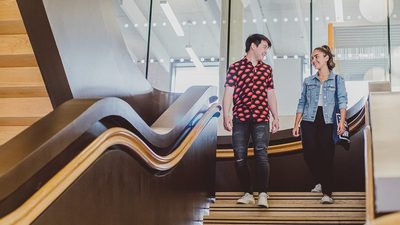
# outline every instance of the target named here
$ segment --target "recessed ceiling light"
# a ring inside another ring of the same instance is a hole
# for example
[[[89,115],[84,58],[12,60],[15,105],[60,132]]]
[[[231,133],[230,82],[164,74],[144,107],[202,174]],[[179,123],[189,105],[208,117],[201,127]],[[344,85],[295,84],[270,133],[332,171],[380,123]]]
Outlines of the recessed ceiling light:
[[[288,18],[284,18],[284,22],[288,22]]]
[[[166,22],[164,22],[163,21],[162,26],[166,26]]]
[[[138,27],[138,24],[134,24],[134,27]]]
[[[126,28],[130,27],[129,26],[129,24],[125,23],[124,26]]]
[[[266,17],[265,19],[264,17],[263,22],[266,23],[267,21]]]
[[[315,17],[315,21],[319,21],[319,17]]]
[[[182,58],[180,58],[180,62],[184,62],[184,59]]]
[[[203,20],[202,23],[203,25],[207,24],[207,21]]]
[[[257,19],[253,19],[252,22],[255,23],[257,22]]]
[[[278,20],[279,19],[275,18],[274,17],[273,22],[277,23],[275,22],[278,22]]]
[[[298,22],[298,18],[296,16],[294,19],[295,22]]]
[[[304,20],[306,21],[309,21],[309,18],[307,17],[306,16]]]

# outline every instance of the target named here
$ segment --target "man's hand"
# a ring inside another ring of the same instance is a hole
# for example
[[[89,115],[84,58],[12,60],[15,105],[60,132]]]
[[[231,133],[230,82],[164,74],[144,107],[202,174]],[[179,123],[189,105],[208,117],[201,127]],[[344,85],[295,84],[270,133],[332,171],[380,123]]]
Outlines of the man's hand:
[[[232,121],[232,116],[228,115],[230,116],[224,116],[223,118],[224,122],[223,120],[224,124],[224,129],[228,131],[232,131],[233,124]]]
[[[279,129],[279,119],[274,119],[272,122],[272,133],[276,133]]]

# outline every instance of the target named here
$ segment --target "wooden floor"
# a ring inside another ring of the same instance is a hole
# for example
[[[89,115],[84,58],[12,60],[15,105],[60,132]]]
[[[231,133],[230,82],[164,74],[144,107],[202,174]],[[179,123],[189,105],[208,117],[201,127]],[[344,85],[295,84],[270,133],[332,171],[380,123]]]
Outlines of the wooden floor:
[[[210,210],[209,215],[204,217],[204,224],[260,224],[365,224],[365,192],[337,192],[332,195],[336,203],[330,205],[320,204],[321,193],[299,192],[269,192],[270,197],[268,201],[270,207],[268,209],[264,208],[260,208],[255,205],[246,205],[236,204],[236,201],[242,193],[236,192],[220,192],[216,194],[216,202],[210,205]]]

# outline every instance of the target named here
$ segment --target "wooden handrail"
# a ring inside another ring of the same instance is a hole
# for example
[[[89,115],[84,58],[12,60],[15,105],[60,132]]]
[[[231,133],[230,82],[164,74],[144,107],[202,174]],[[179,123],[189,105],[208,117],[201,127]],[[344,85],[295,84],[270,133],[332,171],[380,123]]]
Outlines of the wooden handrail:
[[[371,221],[375,219],[375,202],[374,185],[373,164],[372,144],[371,129],[369,125],[367,125],[364,130],[364,145],[365,153],[364,151],[365,161],[365,175],[366,181],[365,179],[366,195],[366,220],[367,222]]]
[[[161,156],[152,151],[149,146],[144,143],[138,136],[128,130],[121,128],[112,128],[107,130],[99,136],[77,156],[62,169],[41,188],[17,209],[0,219],[0,225],[30,224],[75,181],[90,166],[111,146],[116,145],[121,145],[126,146],[135,153],[151,168],[162,171],[168,170],[177,165],[182,158],[207,124],[214,116],[217,113],[221,110],[221,106],[217,104],[213,104],[184,139],[172,153],[166,156]]]

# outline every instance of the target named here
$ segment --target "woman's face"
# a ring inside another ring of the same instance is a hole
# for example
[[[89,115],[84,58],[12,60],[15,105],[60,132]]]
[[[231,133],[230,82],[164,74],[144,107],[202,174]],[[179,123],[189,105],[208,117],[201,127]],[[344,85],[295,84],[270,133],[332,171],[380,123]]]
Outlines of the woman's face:
[[[313,65],[315,69],[319,70],[324,67],[327,66],[327,63],[329,59],[329,56],[324,54],[324,53],[318,50],[314,50],[311,56],[311,60],[312,64]]]

